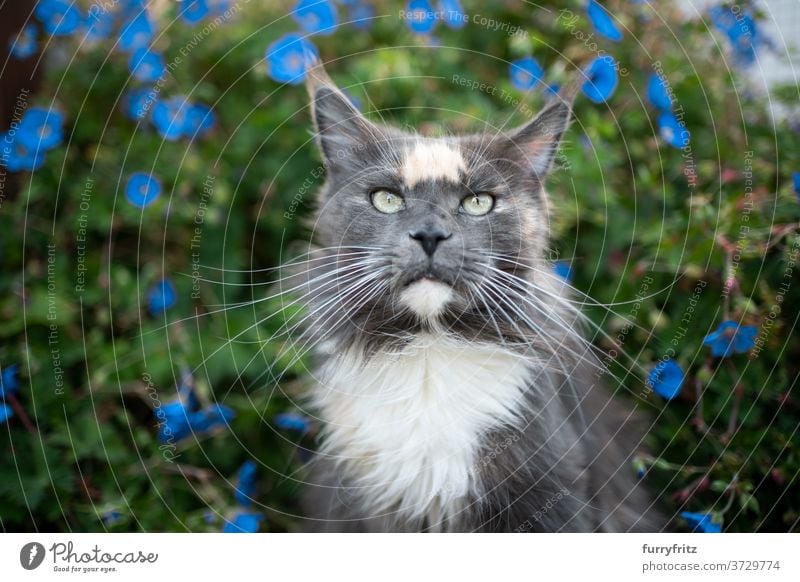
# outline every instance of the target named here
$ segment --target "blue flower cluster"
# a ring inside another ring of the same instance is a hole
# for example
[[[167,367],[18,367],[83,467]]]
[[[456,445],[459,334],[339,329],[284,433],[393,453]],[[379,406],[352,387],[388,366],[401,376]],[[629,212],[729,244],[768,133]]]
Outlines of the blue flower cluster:
[[[308,66],[319,59],[318,51],[308,36],[315,35],[329,35],[337,29],[339,22],[336,5],[328,0],[298,0],[292,8],[291,17],[296,21],[302,32],[294,32],[288,33],[273,42],[267,47],[265,59],[267,64],[267,73],[274,81],[296,85],[302,83]],[[374,9],[363,0],[341,0],[347,7],[349,23],[361,29],[367,28],[374,16]]]
[[[649,76],[647,85],[646,94],[648,102],[660,112],[657,121],[660,135],[665,142],[674,147],[680,149],[688,145],[690,141],[690,133],[686,128],[684,122],[673,113],[673,99],[670,93],[668,81],[661,75],[654,72]]]
[[[44,162],[46,153],[59,145],[63,140],[64,115],[55,109],[46,109],[39,107],[33,107],[25,111],[20,120],[14,121],[6,132],[0,134],[0,166],[6,167],[10,172],[34,171],[40,168]]]
[[[12,407],[6,403],[6,398],[16,393],[19,389],[19,385],[17,376],[18,364],[13,364],[3,368],[0,377],[0,425],[6,422],[13,416],[14,412]]]
[[[606,102],[615,92],[619,82],[619,65],[612,55],[602,53],[587,64],[583,72],[584,82],[581,87],[582,91],[591,102],[599,104]],[[536,59],[531,56],[526,56],[511,62],[509,69],[509,73],[512,85],[519,90],[526,91],[533,89],[539,82],[543,83],[544,71]],[[587,14],[592,25],[599,34],[614,41],[622,40],[622,34],[616,26],[606,10],[596,2],[592,0],[587,4]],[[553,85],[545,85],[545,91],[550,95],[556,94],[559,86]]]
[[[747,353],[754,347],[758,328],[752,325],[743,325],[731,320],[726,320],[721,323],[716,330],[707,335],[702,343],[710,348],[714,357],[729,357],[735,354]],[[666,400],[671,400],[679,395],[685,378],[685,373],[677,363],[669,358],[658,363],[649,374],[647,382],[654,392]]]
[[[406,24],[412,32],[422,35],[430,35],[436,27],[440,20],[449,28],[457,30],[463,28],[468,22],[459,0],[440,0],[436,7],[428,0],[409,0],[406,5]]]
[[[227,427],[236,415],[233,410],[227,406],[220,404],[214,404],[201,408],[199,401],[194,391],[190,386],[183,384],[178,390],[177,398],[155,409],[154,413],[158,426],[158,437],[160,442],[172,444],[182,440],[193,434],[200,434]]]
[[[208,106],[198,103],[192,103],[182,96],[176,96],[168,99],[156,102],[152,111],[152,122],[161,136],[168,140],[176,140],[182,137],[191,138],[207,134],[216,125],[216,118],[214,113]]]

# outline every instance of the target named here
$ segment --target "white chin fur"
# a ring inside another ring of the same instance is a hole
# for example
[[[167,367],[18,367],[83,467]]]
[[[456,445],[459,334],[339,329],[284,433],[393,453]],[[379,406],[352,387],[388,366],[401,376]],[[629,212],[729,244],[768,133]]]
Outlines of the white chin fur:
[[[426,279],[421,279],[410,284],[400,295],[400,302],[420,317],[427,319],[434,318],[441,314],[445,307],[453,298],[453,291],[450,286],[442,282]]]

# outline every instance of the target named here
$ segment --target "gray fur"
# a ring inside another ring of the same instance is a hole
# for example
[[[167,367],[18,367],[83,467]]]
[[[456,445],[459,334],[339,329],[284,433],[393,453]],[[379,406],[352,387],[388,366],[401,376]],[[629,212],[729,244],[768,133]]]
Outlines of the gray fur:
[[[312,261],[304,264],[297,275],[305,284],[307,308],[314,315],[300,337],[302,346],[329,345],[328,352],[356,346],[368,356],[376,351],[397,349],[431,325],[398,307],[397,296],[407,283],[428,272],[451,285],[458,296],[440,316],[440,326],[465,341],[495,342],[524,354],[533,361],[530,387],[518,411],[523,421],[515,426],[501,426],[482,436],[483,448],[474,466],[481,490],[465,502],[463,511],[442,522],[434,512],[418,520],[406,520],[391,511],[375,516],[363,507],[356,481],[332,459],[318,455],[311,464],[304,495],[308,529],[324,531],[656,531],[664,522],[630,468],[630,459],[643,442],[636,418],[597,381],[599,364],[580,332],[579,317],[567,301],[533,293],[524,280],[555,292],[545,251],[548,247],[548,209],[542,184],[570,115],[571,96],[554,99],[535,120],[512,132],[445,138],[467,161],[458,184],[436,180],[424,181],[409,189],[403,182],[399,171],[404,149],[421,137],[368,121],[347,100],[319,66],[308,74],[319,145],[326,163],[327,180],[320,193],[313,225]],[[363,247],[370,247],[371,270],[386,269],[377,291],[365,302],[357,295],[346,295],[347,281],[331,286],[339,275],[335,271]],[[432,262],[407,232],[421,224],[444,227],[453,236],[439,245]],[[497,209],[485,217],[459,215],[458,202],[468,192],[491,191],[497,195]],[[390,188],[406,195],[408,211],[392,215],[379,214],[371,205],[368,193],[377,188]],[[477,302],[470,292],[494,277],[501,277],[508,289],[506,298],[486,294],[487,302]],[[474,248],[509,257],[489,259],[496,272],[484,266],[488,258]],[[546,307],[547,315],[519,299],[519,293]],[[509,302],[537,325],[534,329],[510,309]],[[314,355],[321,364],[327,351],[315,348]]]

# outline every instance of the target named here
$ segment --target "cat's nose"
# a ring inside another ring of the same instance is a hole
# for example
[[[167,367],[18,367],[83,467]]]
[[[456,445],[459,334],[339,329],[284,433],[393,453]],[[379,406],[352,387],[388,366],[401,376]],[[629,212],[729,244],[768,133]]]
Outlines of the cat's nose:
[[[424,251],[429,257],[433,255],[439,243],[450,238],[452,234],[439,227],[428,227],[409,231],[409,236],[413,239],[417,240],[421,245]]]

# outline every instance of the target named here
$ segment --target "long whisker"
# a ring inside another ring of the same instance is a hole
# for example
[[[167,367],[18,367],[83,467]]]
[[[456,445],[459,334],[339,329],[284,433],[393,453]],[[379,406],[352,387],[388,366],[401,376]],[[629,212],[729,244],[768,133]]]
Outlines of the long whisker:
[[[259,325],[263,324],[263,322],[280,313],[283,313],[282,309],[270,315],[249,326],[235,335],[234,337],[229,339],[208,356],[195,368],[195,372],[203,365],[205,364],[207,360],[232,343],[232,342]],[[333,285],[341,282],[341,277],[332,282]],[[348,274],[352,277],[352,272]],[[293,301],[290,305],[294,303]]]
[[[322,253],[329,252],[335,252],[336,256],[348,256],[355,253],[342,253],[341,249],[354,249],[368,253],[384,250],[386,247],[374,247],[349,245],[345,247],[316,247],[292,259],[284,261],[278,266],[274,267],[258,269],[228,269],[206,265],[200,265],[200,269],[206,269],[220,272],[239,273],[262,273],[275,271],[285,269],[289,266],[311,262],[319,259],[313,258],[302,261],[296,260],[318,252]]]

